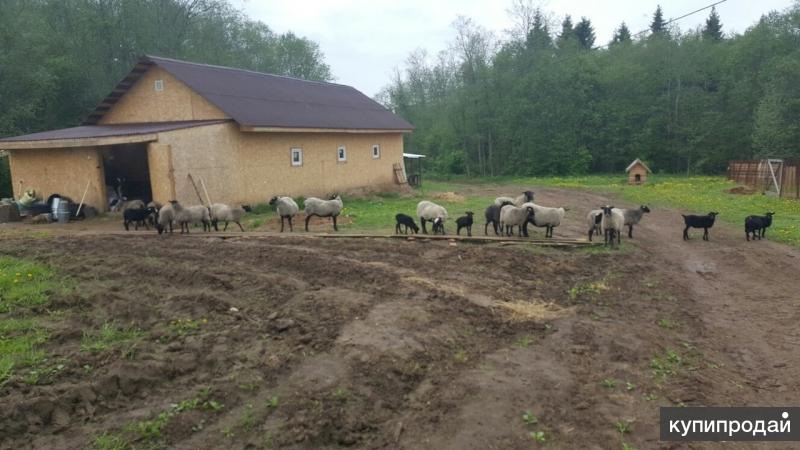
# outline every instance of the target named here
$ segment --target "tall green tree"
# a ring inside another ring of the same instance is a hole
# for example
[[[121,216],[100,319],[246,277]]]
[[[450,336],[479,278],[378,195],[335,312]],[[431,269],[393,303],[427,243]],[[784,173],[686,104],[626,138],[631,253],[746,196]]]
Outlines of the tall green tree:
[[[702,34],[704,38],[718,41],[723,39],[722,26],[719,15],[717,13],[715,7],[712,7],[709,17],[706,19],[705,26],[702,31]]]
[[[630,43],[632,39],[631,36],[630,31],[625,23],[626,22],[622,22],[620,26],[614,33],[611,44]]]
[[[575,26],[574,33],[580,45],[584,49],[591,49],[594,45],[595,39],[595,35],[593,27],[590,20],[585,17],[582,17],[580,22]]]
[[[653,18],[650,25],[650,30],[653,36],[664,36],[667,32],[666,25],[665,21],[663,17],[663,11],[660,5],[658,5],[656,10],[653,15]]]

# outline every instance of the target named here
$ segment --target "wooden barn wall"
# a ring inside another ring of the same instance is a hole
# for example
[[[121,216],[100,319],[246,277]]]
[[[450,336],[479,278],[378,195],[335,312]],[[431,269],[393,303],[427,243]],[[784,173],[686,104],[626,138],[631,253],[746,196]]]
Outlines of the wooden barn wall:
[[[99,123],[104,124],[177,121],[192,120],[224,119],[229,117],[167,72],[158,67],[152,67],[136,83],[104,116]],[[163,80],[163,91],[155,91],[154,82],[159,79]]]
[[[10,164],[15,197],[19,198],[25,189],[35,189],[39,197],[45,199],[52,194],[56,193],[70,197],[76,202],[80,201],[87,184],[91,179],[91,185],[86,197],[85,203],[104,211],[106,204],[102,162],[96,147],[76,147],[65,149],[30,149],[10,151]]]
[[[163,204],[175,198],[175,194],[172,169],[171,154],[171,147],[165,144],[150,142],[147,148],[148,165],[150,178],[151,190],[153,200]]]
[[[395,184],[393,163],[402,163],[403,142],[401,133],[377,134],[318,133],[268,133],[240,132],[236,124],[227,123],[162,133],[159,136],[159,144],[169,145],[172,153],[176,196],[178,200],[194,204],[199,201],[187,174],[192,174],[202,194],[200,179],[204,181],[213,202],[236,203],[264,203],[274,195],[307,196],[325,196],[333,192],[367,187],[377,189],[389,187]],[[303,149],[303,166],[293,167],[290,161],[290,149],[297,147]],[[346,145],[347,162],[337,162],[337,150],[340,145]],[[372,144],[381,145],[381,156],[377,160],[372,158]]]

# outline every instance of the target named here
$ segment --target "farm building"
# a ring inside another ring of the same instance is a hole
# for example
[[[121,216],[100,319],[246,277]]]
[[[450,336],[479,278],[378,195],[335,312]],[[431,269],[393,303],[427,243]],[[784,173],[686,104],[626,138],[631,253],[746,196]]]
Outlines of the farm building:
[[[638,185],[646,183],[647,176],[651,171],[641,160],[637,158],[626,168],[629,178],[629,184]]]
[[[303,80],[237,69],[145,56],[98,106],[81,126],[1,139],[0,149],[8,150],[15,197],[19,197],[25,189],[34,189],[44,197],[56,192],[79,200],[89,185],[86,203],[106,211],[108,191],[121,179],[124,196],[162,202],[174,199],[190,203],[199,202],[194,185],[205,185],[213,202],[264,203],[273,195],[322,196],[332,192],[363,187],[384,187],[396,183],[395,169],[403,165],[403,135],[414,127],[354,88],[344,85]]]

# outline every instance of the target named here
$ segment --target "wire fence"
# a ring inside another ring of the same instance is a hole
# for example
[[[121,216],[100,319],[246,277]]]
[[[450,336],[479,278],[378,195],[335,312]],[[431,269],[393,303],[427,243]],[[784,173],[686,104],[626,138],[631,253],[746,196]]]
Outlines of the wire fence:
[[[782,160],[781,164],[773,161],[771,165],[768,160],[735,160],[729,162],[727,173],[729,179],[737,183],[751,188],[756,192],[775,192],[781,196],[787,198],[800,199],[800,160]],[[777,193],[776,185],[781,187]]]

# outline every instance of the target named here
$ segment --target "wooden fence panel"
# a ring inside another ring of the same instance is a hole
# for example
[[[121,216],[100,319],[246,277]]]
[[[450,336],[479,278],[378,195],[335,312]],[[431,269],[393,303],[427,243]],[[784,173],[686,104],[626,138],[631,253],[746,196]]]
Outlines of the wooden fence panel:
[[[729,179],[743,185],[756,189],[758,191],[763,192],[771,188],[773,184],[772,176],[769,167],[765,160],[734,160],[729,162],[727,174]],[[784,160],[780,171],[776,173],[776,177],[780,176],[781,186],[781,197],[800,199],[800,160]]]

